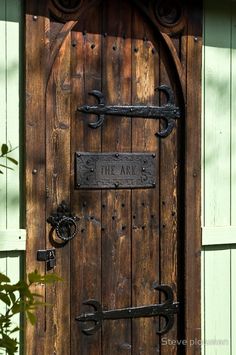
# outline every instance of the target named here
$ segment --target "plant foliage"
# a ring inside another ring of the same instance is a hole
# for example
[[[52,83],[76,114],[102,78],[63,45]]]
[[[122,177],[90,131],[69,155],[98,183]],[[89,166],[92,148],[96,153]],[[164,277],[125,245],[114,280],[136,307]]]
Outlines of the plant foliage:
[[[36,271],[28,275],[27,281],[22,280],[12,284],[10,280],[5,274],[0,273],[0,303],[1,307],[0,316],[0,349],[4,349],[8,355],[14,355],[18,349],[18,342],[15,333],[19,331],[19,327],[14,325],[14,316],[20,313],[25,315],[27,320],[33,325],[34,325],[36,321],[35,310],[41,306],[47,306],[47,304],[42,301],[42,296],[33,292],[32,287],[38,284],[49,284],[61,280],[57,275],[53,274],[41,275]],[[3,169],[8,169],[13,170],[13,168],[8,165],[8,162],[18,166],[18,161],[8,155],[16,149],[6,144],[1,144],[0,161],[5,160],[5,164],[0,163],[0,174],[3,174]]]
[[[16,149],[17,148],[12,148],[11,145],[9,146],[5,143],[1,145],[1,149],[0,156],[1,160],[5,159],[5,163],[0,163],[0,174],[3,174],[2,168],[13,170],[14,170],[13,168],[8,165],[8,161],[9,162],[15,165],[18,165],[18,161],[8,155]]]
[[[20,281],[14,284],[12,284],[9,278],[0,272],[0,303],[5,304],[5,312],[0,313],[0,348],[5,349],[8,355],[14,355],[18,348],[18,342],[14,334],[20,330],[19,327],[14,325],[13,317],[17,314],[24,313],[31,324],[34,325],[36,321],[35,310],[41,306],[49,306],[41,300],[42,296],[32,292],[32,287],[38,284],[50,284],[62,280],[57,275],[53,274],[41,275],[36,271],[29,274],[27,281]]]

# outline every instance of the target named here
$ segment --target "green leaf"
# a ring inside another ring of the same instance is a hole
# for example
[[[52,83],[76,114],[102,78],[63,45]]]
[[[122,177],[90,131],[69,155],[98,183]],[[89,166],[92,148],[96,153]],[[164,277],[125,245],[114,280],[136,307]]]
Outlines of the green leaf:
[[[29,307],[32,309],[34,309],[38,307],[39,306],[43,306],[47,307],[48,306],[52,306],[52,304],[43,302],[37,302],[37,301],[33,303],[32,306]]]
[[[48,274],[46,275],[45,276],[43,281],[42,279],[42,282],[49,283],[49,284],[52,283],[59,281],[63,281],[64,280],[57,275],[55,274]]]
[[[6,334],[0,334],[2,335],[2,339],[0,339],[0,348],[6,349],[7,354],[9,355],[13,355],[17,352],[18,348],[18,344],[17,340],[13,338],[13,339]]]
[[[10,282],[10,279],[4,274],[0,273],[0,283],[5,282]]]
[[[35,271],[36,272],[29,273],[28,275],[28,279],[30,283],[36,283],[41,282],[42,276]]]
[[[2,155],[6,155],[8,153],[9,149],[7,145],[8,144],[2,144],[1,149],[1,151]]]
[[[6,304],[8,306],[12,305],[11,304],[11,300],[7,294],[0,292],[0,300]]]
[[[11,170],[15,170],[14,169],[3,164],[0,164],[1,167]]]
[[[44,296],[40,294],[35,293],[31,293],[31,294],[33,297],[44,298]]]
[[[18,327],[16,327],[9,332],[10,334],[20,331],[20,328]]]
[[[20,303],[15,303],[12,307],[11,312],[12,310],[12,314],[16,314],[21,312],[23,309],[23,305]]]
[[[51,274],[41,275],[36,271],[34,272],[29,274],[28,277],[30,283],[39,283],[48,284],[53,283],[57,281],[62,281],[62,279],[58,276],[55,274]]]
[[[7,284],[3,284],[5,285],[0,285],[0,290],[5,290],[7,292],[14,292],[19,290],[19,288],[15,285]]]
[[[28,288],[28,284],[23,280],[18,281],[16,284],[12,285],[18,289],[18,290]]]
[[[53,306],[51,305],[40,301],[43,296],[31,291],[30,288],[33,285],[38,283],[49,284],[53,282],[63,280],[55,274],[41,275],[36,271],[28,275],[28,283],[23,280],[18,281],[16,284],[12,284],[7,276],[0,273],[0,301],[7,305],[3,313],[0,312],[0,348],[4,349],[8,355],[14,355],[17,349],[17,342],[12,333],[19,332],[19,327],[13,326],[12,318],[15,314],[22,313],[26,316],[29,321],[33,326],[36,322],[35,310],[40,307]]]
[[[9,292],[9,296],[11,300],[12,303],[15,303],[16,299],[16,297],[14,293],[15,292]]]
[[[18,165],[18,161],[11,157],[7,157],[7,159],[13,163],[13,164]]]
[[[36,317],[34,313],[27,311],[27,316],[29,320],[32,325],[35,325],[36,321]]]

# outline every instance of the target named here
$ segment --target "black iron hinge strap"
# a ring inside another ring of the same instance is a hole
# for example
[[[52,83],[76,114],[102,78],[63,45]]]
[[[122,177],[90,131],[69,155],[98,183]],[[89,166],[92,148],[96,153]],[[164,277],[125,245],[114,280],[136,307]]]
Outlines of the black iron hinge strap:
[[[132,118],[137,118],[137,117],[149,119],[161,119],[165,121],[166,127],[159,132],[156,133],[157,136],[164,137],[168,136],[172,131],[175,125],[175,119],[180,118],[180,111],[179,107],[175,106],[174,101],[174,95],[172,89],[166,85],[162,85],[156,89],[163,91],[167,97],[167,103],[162,106],[151,106],[137,105],[133,106],[129,105],[122,105],[110,106],[106,105],[105,100],[103,93],[97,90],[93,90],[88,94],[95,96],[98,100],[98,105],[91,106],[87,105],[84,105],[77,108],[77,111],[87,114],[93,114],[97,115],[97,121],[88,124],[92,128],[98,128],[103,124],[105,119],[105,115],[116,116],[124,116]]]
[[[94,326],[87,328],[89,327],[84,326],[82,330],[87,335],[91,335],[97,332],[101,327],[104,320],[130,319],[134,318],[149,317],[154,317],[158,316],[164,318],[166,322],[163,328],[157,330],[158,334],[162,335],[169,331],[172,327],[174,323],[174,314],[178,312],[179,304],[178,302],[173,302],[173,291],[170,286],[166,285],[154,285],[154,289],[162,292],[166,295],[166,299],[163,303],[145,306],[126,308],[119,309],[106,311],[103,311],[101,304],[97,301],[92,299],[84,302],[83,305],[88,305],[93,307],[95,311],[91,313],[83,313],[75,319],[81,323],[94,322]]]

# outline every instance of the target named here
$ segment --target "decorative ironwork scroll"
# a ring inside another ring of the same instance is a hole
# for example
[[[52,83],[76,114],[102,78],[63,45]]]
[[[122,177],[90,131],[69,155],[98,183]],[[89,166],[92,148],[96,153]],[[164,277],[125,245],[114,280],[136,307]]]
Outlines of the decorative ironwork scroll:
[[[67,13],[72,13],[78,10],[81,5],[81,0],[52,0],[54,4],[59,10],[64,12]]]
[[[182,16],[182,6],[178,0],[162,0],[158,2],[157,2],[155,6],[155,13],[157,17],[157,18],[163,25],[168,26],[172,26],[179,22],[180,21]]]
[[[95,96],[98,100],[98,105],[94,106],[84,105],[77,108],[77,111],[88,114],[97,114],[97,121],[89,124],[90,128],[97,128],[103,125],[105,119],[105,115],[116,116],[124,116],[128,117],[135,118],[139,117],[149,119],[161,119],[165,121],[166,127],[156,134],[161,137],[167,137],[172,131],[175,125],[175,119],[180,118],[180,111],[179,107],[175,106],[174,101],[174,97],[173,92],[170,87],[163,85],[158,88],[159,91],[163,91],[167,97],[167,103],[162,106],[145,106],[137,105],[133,106],[125,105],[110,106],[106,105],[105,100],[103,93],[97,90],[94,90],[88,94]]]

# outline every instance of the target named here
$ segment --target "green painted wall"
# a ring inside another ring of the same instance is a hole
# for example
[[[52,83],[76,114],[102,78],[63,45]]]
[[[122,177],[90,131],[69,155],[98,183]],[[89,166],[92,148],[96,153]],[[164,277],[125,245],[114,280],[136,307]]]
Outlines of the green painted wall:
[[[202,241],[203,245],[202,260],[202,334],[203,342],[202,353],[206,355],[232,355],[236,354],[236,223],[236,95],[236,2],[231,0],[218,1],[210,0],[205,0],[204,38],[203,61],[203,100],[202,143]]]
[[[20,89],[20,43],[22,15],[21,12],[21,0],[0,0],[0,97],[0,144],[6,143],[18,148],[10,155],[19,161],[20,157],[21,143],[19,138],[20,116],[19,111],[20,97],[19,93]],[[20,176],[18,167],[14,167],[14,171],[7,170],[5,174],[0,176],[0,271],[5,273],[10,277],[13,282],[17,282],[23,274],[23,266],[25,243],[25,231],[22,227],[20,221]],[[16,324],[19,324],[20,320],[16,315],[15,320]],[[0,302],[0,311],[4,306]],[[0,350],[0,355],[5,354],[5,352]],[[18,334],[18,339],[20,338],[20,334]]]

